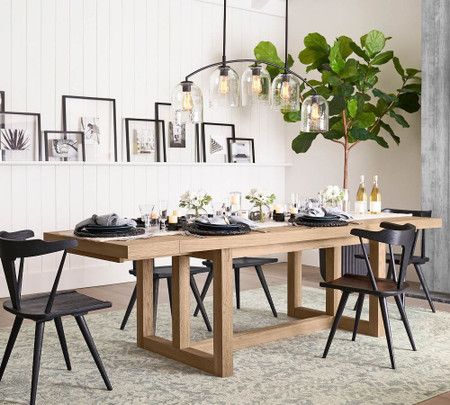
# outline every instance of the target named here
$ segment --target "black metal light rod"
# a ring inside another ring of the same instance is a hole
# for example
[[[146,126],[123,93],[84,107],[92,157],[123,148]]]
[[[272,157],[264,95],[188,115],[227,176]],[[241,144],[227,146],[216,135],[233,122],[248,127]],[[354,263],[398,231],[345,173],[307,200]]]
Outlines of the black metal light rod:
[[[306,79],[296,73],[290,69],[268,61],[246,58],[243,59],[237,59],[227,60],[206,65],[192,72],[185,77],[185,81],[189,81],[189,78],[204,70],[208,69],[212,67],[219,66],[225,64],[244,62],[252,62],[258,64],[263,64],[277,68],[293,75],[300,79],[307,86],[317,95],[316,89],[309,84]]]
[[[284,48],[285,54],[285,64],[284,69],[285,67],[285,73],[287,72],[288,68],[288,21],[289,9],[288,0],[286,0],[285,9],[285,50]]]
[[[224,67],[226,63],[226,27],[227,7],[227,0],[224,0],[223,17],[223,40],[222,63]]]

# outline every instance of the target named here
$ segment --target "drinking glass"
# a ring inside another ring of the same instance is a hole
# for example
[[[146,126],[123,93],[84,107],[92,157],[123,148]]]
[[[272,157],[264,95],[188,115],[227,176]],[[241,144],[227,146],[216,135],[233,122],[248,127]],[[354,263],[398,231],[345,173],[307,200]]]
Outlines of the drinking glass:
[[[140,211],[142,222],[143,220],[146,229],[149,229],[150,227],[150,216],[152,208],[152,205],[150,204],[142,204],[138,206]]]
[[[162,200],[159,204],[159,211],[160,229],[163,231],[165,231],[167,226],[168,212],[168,205],[167,201]]]

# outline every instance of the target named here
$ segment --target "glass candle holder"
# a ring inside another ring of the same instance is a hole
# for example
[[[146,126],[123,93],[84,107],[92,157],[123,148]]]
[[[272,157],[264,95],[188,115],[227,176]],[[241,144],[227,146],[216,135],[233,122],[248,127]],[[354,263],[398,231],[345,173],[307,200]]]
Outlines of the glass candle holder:
[[[241,204],[242,196],[241,192],[235,191],[231,192],[230,193],[230,198],[231,212],[237,212],[241,210]]]

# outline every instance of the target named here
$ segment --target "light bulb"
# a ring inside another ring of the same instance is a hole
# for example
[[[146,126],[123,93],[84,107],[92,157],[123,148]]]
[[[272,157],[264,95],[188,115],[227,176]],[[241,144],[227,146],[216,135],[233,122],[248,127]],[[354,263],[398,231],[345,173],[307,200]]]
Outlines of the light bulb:
[[[285,80],[283,80],[281,85],[280,94],[280,98],[286,101],[289,101],[291,96],[290,93],[290,86],[289,81]]]
[[[229,81],[228,74],[226,75],[220,75],[219,78],[219,85],[218,90],[219,88],[219,93],[224,95],[229,93]]]
[[[253,74],[252,77],[252,92],[257,95],[261,94],[263,89],[262,90],[262,85],[261,78],[259,74]]]
[[[311,119],[316,120],[320,119],[321,117],[321,115],[319,105],[318,103],[313,103],[311,106],[311,111],[310,115]]]
[[[193,107],[193,102],[192,95],[190,91],[185,91],[187,92],[183,92],[182,101],[182,105],[183,111],[192,111]]]

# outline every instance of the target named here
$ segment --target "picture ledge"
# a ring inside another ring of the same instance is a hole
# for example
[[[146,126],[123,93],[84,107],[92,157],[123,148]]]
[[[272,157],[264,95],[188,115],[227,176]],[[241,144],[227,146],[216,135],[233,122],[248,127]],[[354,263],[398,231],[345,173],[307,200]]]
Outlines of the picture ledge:
[[[289,167],[293,165],[290,163],[236,163],[192,162],[117,162],[62,162],[40,161],[16,161],[12,162],[0,162],[0,166],[161,166],[159,167],[168,166],[211,166],[234,167],[240,166],[245,167]]]

